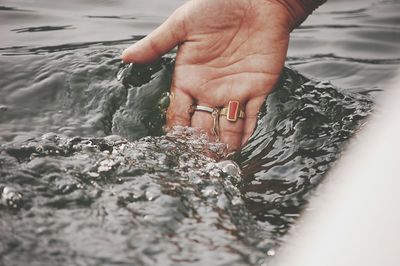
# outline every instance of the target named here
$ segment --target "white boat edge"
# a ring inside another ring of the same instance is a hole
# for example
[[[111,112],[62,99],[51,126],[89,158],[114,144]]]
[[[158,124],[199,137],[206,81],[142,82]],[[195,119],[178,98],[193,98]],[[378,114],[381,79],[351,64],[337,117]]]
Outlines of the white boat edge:
[[[283,266],[372,266],[380,265],[391,266],[400,266],[400,92],[400,71],[396,78],[385,88],[385,92],[378,100],[374,111],[365,125],[353,138],[340,159],[327,176],[310,201],[309,205],[288,235],[283,246],[272,260],[267,262],[266,265]]]

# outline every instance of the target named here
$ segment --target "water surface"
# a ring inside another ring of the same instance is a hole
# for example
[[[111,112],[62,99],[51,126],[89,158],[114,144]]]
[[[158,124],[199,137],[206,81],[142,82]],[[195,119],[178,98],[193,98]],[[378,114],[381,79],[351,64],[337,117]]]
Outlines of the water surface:
[[[0,265],[228,265],[261,265],[281,243],[284,235],[299,215],[309,196],[341,153],[347,140],[358,130],[373,109],[373,101],[385,90],[385,85],[395,74],[400,61],[399,1],[330,1],[293,33],[286,68],[274,92],[265,100],[254,136],[243,149],[227,159],[223,145],[212,143],[199,131],[179,127],[167,135],[161,131],[174,61],[173,53],[152,64],[130,68],[118,81],[117,75],[123,67],[118,56],[125,47],[156,27],[183,1],[71,1],[64,3],[49,1],[0,1],[0,187]]]

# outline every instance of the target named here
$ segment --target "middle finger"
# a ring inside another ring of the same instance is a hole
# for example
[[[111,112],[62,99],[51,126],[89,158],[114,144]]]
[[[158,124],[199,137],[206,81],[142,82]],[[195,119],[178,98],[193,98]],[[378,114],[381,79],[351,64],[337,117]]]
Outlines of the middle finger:
[[[216,120],[216,116],[217,114],[215,111],[219,110],[207,103],[200,102],[193,106],[197,106],[208,110],[210,111],[198,110],[194,110],[193,113],[191,121],[191,126],[196,128],[200,128],[204,130],[205,130],[209,137],[213,140],[217,140],[218,136],[218,129],[217,131],[218,124],[218,120]],[[214,113],[211,111],[214,110]]]

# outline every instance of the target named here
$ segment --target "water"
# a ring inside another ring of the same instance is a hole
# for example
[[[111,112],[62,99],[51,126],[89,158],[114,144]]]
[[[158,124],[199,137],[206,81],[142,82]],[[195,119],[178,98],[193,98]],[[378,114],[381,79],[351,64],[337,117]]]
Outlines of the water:
[[[293,34],[286,67],[279,84],[264,104],[255,133],[248,144],[228,159],[223,145],[209,142],[202,132],[192,129],[178,128],[166,135],[161,133],[174,59],[173,53],[150,65],[136,66],[122,73],[122,81],[116,78],[123,68],[118,56],[126,46],[150,31],[183,1],[70,1],[66,3],[47,1],[0,1],[0,77],[0,265],[261,265],[282,242],[282,238],[299,215],[309,196],[341,153],[347,140],[359,129],[373,108],[373,102],[396,72],[400,59],[399,1],[330,1]]]

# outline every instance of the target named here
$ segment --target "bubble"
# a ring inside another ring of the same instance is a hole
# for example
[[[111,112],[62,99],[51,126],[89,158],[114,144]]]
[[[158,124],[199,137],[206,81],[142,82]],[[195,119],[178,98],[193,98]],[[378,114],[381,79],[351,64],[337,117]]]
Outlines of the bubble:
[[[241,171],[239,166],[236,162],[229,160],[225,160],[217,163],[217,165],[225,174],[233,176],[239,176],[241,175]]]
[[[117,73],[117,75],[116,76],[118,81],[122,81],[125,76],[130,72],[133,66],[133,64],[131,63],[129,64],[123,64],[122,66]]]
[[[276,253],[275,249],[272,249],[272,248],[267,251],[267,256],[270,256],[271,257],[276,255]]]
[[[218,195],[218,192],[217,192],[215,187],[213,186],[208,186],[202,190],[202,192],[203,196],[208,197]]]
[[[13,209],[19,209],[22,205],[22,194],[20,193],[15,189],[11,187],[7,186],[5,186],[4,188],[3,186],[2,192],[0,195],[1,203]]]

